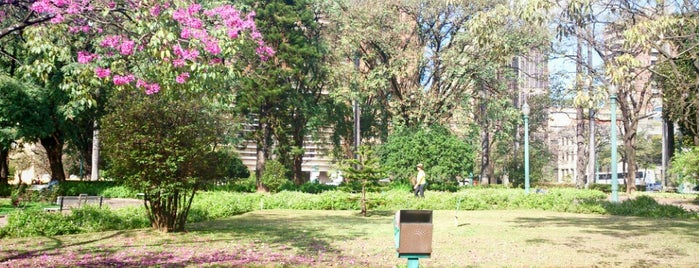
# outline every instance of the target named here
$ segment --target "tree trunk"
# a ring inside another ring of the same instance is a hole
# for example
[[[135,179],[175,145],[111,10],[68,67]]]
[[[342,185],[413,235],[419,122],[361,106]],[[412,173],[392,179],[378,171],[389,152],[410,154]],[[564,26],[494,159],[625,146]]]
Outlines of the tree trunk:
[[[99,135],[98,123],[95,119],[93,126],[92,144],[91,165],[91,174],[90,178],[93,182],[99,180],[99,150],[100,152]]]
[[[9,148],[0,148],[0,185],[8,185],[9,183]]]
[[[262,177],[264,176],[264,172],[267,158],[269,160],[269,155],[270,149],[272,145],[272,129],[269,123],[266,122],[268,114],[266,106],[262,106],[260,116],[258,120],[258,128],[261,133],[257,138],[257,142],[256,151],[257,155],[256,164],[256,169],[255,173],[256,177],[256,184],[257,192],[268,192],[268,188],[262,183]]]
[[[486,126],[482,125],[483,129],[481,131],[481,168],[480,172],[481,174],[480,182],[482,185],[486,185],[490,183],[490,172],[487,170],[490,165],[490,160],[489,156],[490,154],[489,150],[490,146],[489,139],[489,133]]]
[[[587,161],[585,151],[585,131],[584,108],[578,107],[576,110],[576,145],[577,151],[576,156],[577,156],[575,180],[576,188],[580,189],[584,187],[584,183],[586,171]],[[582,50],[581,29],[576,27],[577,40],[576,59],[576,91],[580,92],[583,88],[581,75],[583,75],[582,64],[583,57],[582,56]]]
[[[62,162],[62,156],[64,141],[63,140],[62,133],[58,132],[54,132],[51,136],[44,138],[40,139],[40,142],[46,151],[51,171],[51,176],[52,180],[56,180],[63,183],[66,179],[64,169]]]
[[[625,130],[624,141],[624,145],[626,153],[627,166],[626,187],[627,185],[626,193],[630,194],[637,190],[636,189],[635,183],[637,163],[636,162],[636,152],[634,146],[636,143],[636,131],[637,123],[631,124],[629,128]]]
[[[491,179],[490,174],[489,168],[490,164],[490,134],[488,129],[487,110],[487,106],[486,102],[487,96],[487,90],[482,86],[480,94],[481,95],[479,107],[479,113],[478,113],[481,130],[481,156],[480,177],[480,181],[481,185],[485,185],[489,184]]]
[[[295,147],[301,150],[292,150],[292,154],[293,160],[292,166],[293,180],[296,185],[300,185],[304,183],[305,179],[303,177],[302,166],[304,154],[305,130],[306,121],[300,116],[294,119],[294,121],[292,124],[294,128],[293,131],[294,135],[293,139]]]

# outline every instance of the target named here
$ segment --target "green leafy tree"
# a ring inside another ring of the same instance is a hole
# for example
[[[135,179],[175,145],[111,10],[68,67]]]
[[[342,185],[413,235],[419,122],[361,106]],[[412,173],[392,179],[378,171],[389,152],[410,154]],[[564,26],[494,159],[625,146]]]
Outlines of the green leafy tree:
[[[105,154],[109,161],[110,173],[125,184],[145,194],[147,202],[144,202],[153,228],[164,231],[183,231],[194,194],[207,183],[226,175],[218,167],[218,155],[215,150],[217,144],[221,143],[226,130],[225,117],[220,116],[225,112],[217,109],[203,98],[204,93],[156,94],[149,96],[135,91],[120,91],[111,99],[109,113],[103,120],[103,130]]]
[[[373,150],[367,146],[361,146],[357,153],[359,159],[350,159],[345,162],[342,168],[344,176],[349,182],[358,182],[362,185],[361,208],[361,214],[365,216],[367,215],[367,206],[366,191],[368,186],[377,183],[380,179],[384,177],[384,172],[380,164],[379,158],[375,155]]]
[[[453,135],[447,128],[440,126],[433,126],[429,128],[407,128],[399,129],[389,136],[388,141],[380,147],[379,153],[382,164],[388,174],[395,180],[407,181],[415,173],[414,168],[416,164],[423,162],[429,183],[455,183],[457,178],[464,178],[474,170],[475,148]]]
[[[327,96],[321,92],[327,86],[326,77],[327,70],[323,65],[325,51],[320,34],[319,18],[314,11],[313,1],[245,1],[256,9],[256,22],[267,43],[276,51],[274,61],[261,62],[257,61],[240,63],[255,66],[244,78],[237,99],[237,107],[256,126],[250,133],[257,146],[256,178],[262,178],[266,169],[266,161],[271,159],[272,155],[289,169],[295,183],[300,186],[304,181],[302,167],[306,136],[314,135],[321,124],[316,114],[323,110],[319,106]],[[242,52],[254,59],[256,56],[253,49],[247,49]],[[261,184],[258,179],[258,188],[262,189]]]
[[[676,185],[680,185],[684,183],[688,183],[694,185],[694,186],[699,185],[699,147],[694,147],[689,151],[683,152],[675,156],[672,161],[672,165],[670,170],[669,170],[671,174],[675,175],[675,181]]]

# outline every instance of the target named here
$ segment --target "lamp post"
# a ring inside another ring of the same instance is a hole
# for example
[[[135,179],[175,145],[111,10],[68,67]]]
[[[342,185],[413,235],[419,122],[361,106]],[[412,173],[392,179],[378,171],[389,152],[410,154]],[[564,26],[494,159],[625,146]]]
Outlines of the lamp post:
[[[619,184],[618,186],[617,157],[617,152],[616,113],[617,90],[616,86],[612,85],[609,87],[610,99],[610,109],[611,119],[610,133],[611,153],[611,186],[612,192],[611,201],[615,203],[619,201],[618,196],[618,192]]]
[[[524,143],[525,141],[524,150],[524,159],[525,161],[524,165],[525,187],[525,194],[529,194],[530,189],[529,170],[529,138],[528,131],[529,133],[528,121],[530,110],[529,106],[525,100],[524,104],[522,106],[522,110],[524,122]]]

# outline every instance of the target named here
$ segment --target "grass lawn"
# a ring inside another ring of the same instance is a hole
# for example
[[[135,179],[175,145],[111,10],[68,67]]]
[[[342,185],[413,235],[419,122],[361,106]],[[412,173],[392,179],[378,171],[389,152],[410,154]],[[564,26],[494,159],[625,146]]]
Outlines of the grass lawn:
[[[123,231],[64,236],[5,239],[0,244],[0,267],[67,266],[191,266],[248,266],[384,267],[405,266],[408,261],[395,257],[392,220],[394,211],[372,212],[370,217],[361,217],[354,211],[263,210],[220,220],[191,224],[185,233],[165,234],[148,230]],[[670,220],[518,210],[510,211],[434,211],[433,258],[419,260],[422,267],[519,267],[526,266],[549,267],[696,267],[699,263],[699,220]]]

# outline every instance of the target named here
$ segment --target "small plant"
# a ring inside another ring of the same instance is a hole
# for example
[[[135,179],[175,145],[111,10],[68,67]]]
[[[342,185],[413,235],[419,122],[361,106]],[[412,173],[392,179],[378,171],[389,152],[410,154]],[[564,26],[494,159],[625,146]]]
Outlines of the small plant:
[[[279,161],[275,160],[271,160],[266,163],[265,167],[265,171],[262,177],[262,183],[272,192],[277,192],[281,186],[290,180],[285,176],[288,172],[286,168]]]
[[[370,185],[376,185],[379,180],[384,177],[384,173],[379,164],[379,160],[373,153],[370,147],[363,146],[358,150],[359,159],[352,159],[348,160],[342,169],[350,183],[360,182],[362,187],[361,200],[361,211],[362,215],[366,216],[367,210],[367,202],[366,197],[367,187]]]

